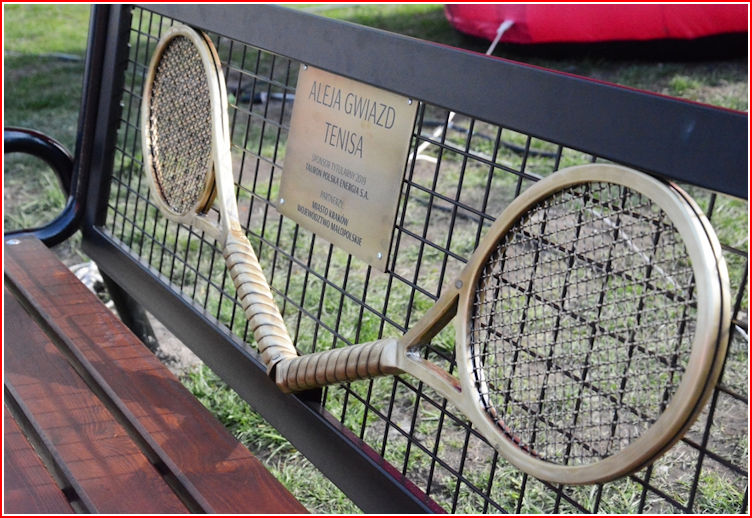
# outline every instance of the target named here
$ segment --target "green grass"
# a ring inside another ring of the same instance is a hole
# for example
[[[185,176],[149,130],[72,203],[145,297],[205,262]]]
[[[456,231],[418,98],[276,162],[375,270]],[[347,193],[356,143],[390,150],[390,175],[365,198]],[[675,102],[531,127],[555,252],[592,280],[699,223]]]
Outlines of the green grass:
[[[86,5],[4,5],[4,22],[5,50],[30,55],[44,53],[63,53],[83,57],[86,44],[90,7]]]
[[[13,126],[38,130],[60,141],[70,152],[74,149],[81,95],[90,7],[83,5],[72,6],[52,5],[7,5],[3,4],[4,51],[4,127]],[[52,170],[41,161],[16,154],[4,157],[3,183],[4,197],[3,223],[5,231],[36,227],[51,221],[63,208],[65,200]],[[83,258],[78,250],[80,238],[77,234],[72,240],[58,247],[57,252],[69,262],[78,262]]]
[[[712,471],[704,471],[700,478],[699,492],[696,505],[697,512],[702,513],[725,514],[736,514],[741,513],[740,503],[743,499],[744,489],[739,487],[726,476]]]
[[[472,44],[469,40],[459,33],[453,30],[444,17],[443,8],[440,4],[425,4],[421,5],[399,4],[386,5],[356,4],[358,5],[301,7],[301,8],[322,16],[346,21],[371,27],[453,46],[466,47]],[[480,49],[480,43],[473,45]]]
[[[20,154],[10,154],[6,160],[6,172],[3,184],[5,190],[14,192],[16,197],[13,209],[4,211],[3,216],[4,229],[12,229],[35,228],[50,222],[54,216],[60,212],[65,204],[65,197],[56,177],[47,164],[38,159]]]
[[[74,145],[83,63],[68,56],[84,57],[88,8],[80,6],[5,5],[5,125],[31,126],[58,138],[70,149]],[[457,512],[478,513],[479,498],[441,466],[431,466],[430,457],[402,436],[408,433],[430,449],[434,447],[457,470],[466,437],[463,427],[440,419],[440,412],[390,377],[350,385],[355,394],[383,413],[392,412],[400,430],[385,430],[382,421],[357,398],[334,388],[327,391],[327,410],[359,434],[363,420],[367,422],[363,438],[379,451],[385,434],[389,434],[383,456],[400,470],[404,466],[417,484],[427,481],[429,470],[436,468],[430,495],[444,503],[459,494]],[[407,327],[430,307],[431,300],[380,274],[366,275],[366,265],[354,259],[348,269],[346,253],[335,249],[328,264],[329,245],[318,238],[308,266],[340,286],[347,280],[347,291],[355,301],[293,265],[290,286],[286,288],[287,263],[264,246],[260,259],[268,272],[272,260],[278,261],[274,285],[311,314],[352,341],[366,341],[398,333],[370,311],[362,314],[358,299]],[[747,65],[743,60],[653,63],[635,60],[610,60],[600,56],[562,59],[521,55],[502,45],[496,55],[585,76],[746,111],[748,86]],[[311,510],[320,513],[351,513],[359,511],[276,431],[205,367],[186,375],[184,383]],[[233,292],[232,284],[219,265],[210,265],[196,238],[139,204],[132,195],[111,198],[117,208],[131,215],[170,250],[197,268],[199,275],[179,264],[154,265],[188,296],[207,301],[207,311],[227,323],[239,309],[204,279]],[[322,15],[483,52],[488,43],[469,39],[453,31],[445,20],[441,5],[298,6]],[[34,226],[54,215],[63,202],[52,175],[41,175],[39,164],[20,160],[6,162],[4,173],[5,228]],[[461,185],[462,203],[479,207],[488,180],[488,167],[472,163],[461,177],[457,151],[442,152],[442,172],[435,190],[451,198]],[[396,273],[436,290],[443,255],[404,237]],[[250,230],[286,250],[309,250],[310,234],[296,233],[290,221],[262,220],[247,191],[241,191],[241,213],[249,214]],[[744,491],[724,473],[703,470],[696,511],[733,513]],[[724,244],[747,250],[747,203],[720,197],[715,204],[714,224]],[[435,207],[427,237],[458,254],[467,255],[475,245],[474,223],[458,217],[450,243],[445,229],[450,217]],[[301,318],[289,303],[286,309],[287,322],[299,348],[305,352],[343,345],[332,333]],[[281,161],[285,148],[276,149],[276,136],[254,122],[238,121],[235,145]],[[643,486],[626,479],[604,487],[599,510],[611,513],[632,513],[638,507]],[[681,501],[688,491],[686,479],[671,479],[684,470],[686,450],[680,448],[662,460],[652,481]],[[523,478],[518,470],[501,461],[490,494],[507,509],[514,510]],[[487,483],[493,451],[471,436],[468,447],[474,464],[463,472],[468,481],[482,488]],[[149,261],[151,244],[142,230],[110,212],[108,226]],[[550,513],[555,505],[555,494],[541,483],[528,478],[522,512]],[[517,176],[495,170],[487,210],[494,214],[509,202],[517,185]],[[420,236],[430,197],[413,188],[405,217],[405,227]],[[746,391],[748,352],[742,342],[734,344],[728,360],[735,376],[726,380],[735,389]],[[505,130],[503,138],[507,145],[498,154],[496,163],[520,169],[523,158],[511,148],[528,146],[528,136]],[[529,157],[526,170],[545,174],[552,169],[552,159],[542,154]],[[567,488],[568,494],[588,507],[596,501],[597,488]],[[279,180],[267,182],[262,171],[255,195],[274,200]],[[746,266],[742,258],[728,256],[733,286],[739,283]],[[453,329],[447,329],[432,342],[435,347],[450,353],[454,346]],[[476,135],[472,140],[472,150],[480,155],[493,153],[493,141]],[[566,149],[560,166],[584,163],[586,155]],[[433,169],[415,172],[414,183],[432,189]],[[459,131],[449,131],[447,142],[461,151],[467,138]],[[726,444],[722,433],[717,447],[746,455],[746,444]],[[126,158],[119,173],[125,181],[138,172]],[[556,151],[552,144],[531,139],[530,148],[541,151]],[[475,131],[495,137],[495,127],[478,121]],[[246,332],[244,319],[235,317],[232,331],[241,336]],[[707,193],[696,191],[699,204],[706,208],[711,201]],[[445,111],[429,106],[427,117],[441,119]],[[648,509],[661,510],[661,499],[648,499]],[[450,262],[445,281],[462,265]],[[401,322],[409,306],[413,308],[411,322]],[[433,444],[439,425],[443,429],[440,444]],[[395,391],[394,407],[385,405]],[[728,413],[744,410],[728,404]],[[425,154],[438,158],[436,147]],[[241,56],[233,56],[233,63],[239,67]],[[262,72],[271,65],[268,59],[262,63]],[[250,179],[244,179],[243,186],[251,190]],[[560,510],[572,511],[565,502]],[[415,408],[416,420],[408,419]]]
[[[675,61],[667,60],[653,61],[623,57],[616,59],[605,53],[591,52],[582,47],[580,54],[556,59],[551,52],[537,54],[515,46],[506,46],[502,44],[497,47],[493,55],[500,57],[618,84],[738,110],[748,110],[748,72],[745,58],[728,59],[712,61]],[[404,4],[384,5],[369,5],[360,4],[343,7],[305,6],[300,7],[321,15],[471,50],[477,52],[485,52],[491,42],[466,36],[452,29],[445,19],[442,4],[408,5]]]
[[[71,149],[75,143],[76,126],[81,92],[90,8],[84,5],[69,6],[57,5],[4,5],[4,91],[5,104],[4,125],[30,127],[49,134]]]

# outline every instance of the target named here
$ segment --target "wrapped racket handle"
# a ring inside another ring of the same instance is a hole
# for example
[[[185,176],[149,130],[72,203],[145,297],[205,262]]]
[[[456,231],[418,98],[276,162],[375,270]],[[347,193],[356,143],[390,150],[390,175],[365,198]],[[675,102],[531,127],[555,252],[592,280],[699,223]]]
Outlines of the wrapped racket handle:
[[[248,320],[260,353],[269,373],[277,363],[286,358],[297,357],[297,353],[287,331],[286,326],[274,301],[271,291],[255,254],[240,226],[229,231],[223,252],[230,275],[235,285],[238,297]]]
[[[337,383],[366,379],[380,376],[386,374],[395,374],[403,372],[394,366],[394,355],[396,351],[396,339],[388,338],[353,346],[344,347],[298,357],[285,359],[277,365],[276,374],[277,385],[285,392],[293,392],[315,388]]]

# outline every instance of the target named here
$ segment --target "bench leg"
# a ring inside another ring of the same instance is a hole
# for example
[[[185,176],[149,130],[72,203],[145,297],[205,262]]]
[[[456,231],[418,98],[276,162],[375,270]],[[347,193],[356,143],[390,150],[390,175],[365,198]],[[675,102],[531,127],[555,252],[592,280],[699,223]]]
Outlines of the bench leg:
[[[120,318],[123,322],[146,346],[150,350],[155,354],[159,346],[156,336],[143,306],[118,285],[115,281],[106,274],[100,270],[101,277]]]

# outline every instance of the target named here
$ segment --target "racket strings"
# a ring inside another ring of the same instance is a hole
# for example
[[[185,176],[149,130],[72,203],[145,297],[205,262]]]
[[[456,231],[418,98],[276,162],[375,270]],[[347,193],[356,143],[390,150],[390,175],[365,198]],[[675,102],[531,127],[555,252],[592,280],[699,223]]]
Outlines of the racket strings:
[[[201,57],[193,43],[187,38],[179,36],[170,41],[164,50],[154,73],[150,103],[149,133],[151,144],[152,174],[156,180],[162,198],[174,212],[182,215],[202,207],[196,207],[207,191],[212,163],[212,125],[210,91]]]
[[[569,187],[534,206],[506,233],[486,263],[476,289],[471,328],[470,350],[474,376],[486,409],[510,437],[541,458],[559,464],[581,465],[614,454],[639,436],[660,416],[679,384],[690,353],[696,309],[693,274],[687,253],[679,234],[662,211],[647,198],[621,185],[597,183]]]

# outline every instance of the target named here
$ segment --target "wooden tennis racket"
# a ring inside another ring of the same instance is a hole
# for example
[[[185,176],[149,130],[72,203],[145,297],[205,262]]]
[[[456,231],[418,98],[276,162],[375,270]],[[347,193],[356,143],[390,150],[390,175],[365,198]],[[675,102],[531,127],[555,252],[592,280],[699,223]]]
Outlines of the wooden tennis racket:
[[[719,244],[703,214],[681,189],[631,169],[609,165],[587,165],[562,170],[538,182],[511,203],[489,230],[455,283],[405,335],[284,360],[277,365],[276,380],[283,390],[294,391],[388,374],[408,373],[425,382],[458,407],[503,456],[525,472],[545,480],[570,484],[601,483],[635,471],[656,459],[683,435],[697,416],[717,380],[727,347],[730,313],[727,272]],[[430,362],[420,350],[455,317],[457,378]]]
[[[141,124],[144,165],[153,199],[163,214],[171,220],[199,228],[220,243],[239,300],[247,316],[261,355],[270,372],[281,359],[297,355],[253,249],[239,223],[232,168],[225,82],[216,50],[209,38],[184,25],[176,25],[167,31],[159,41],[150,64],[144,88],[141,110]],[[206,213],[215,203],[221,216],[218,222]]]

